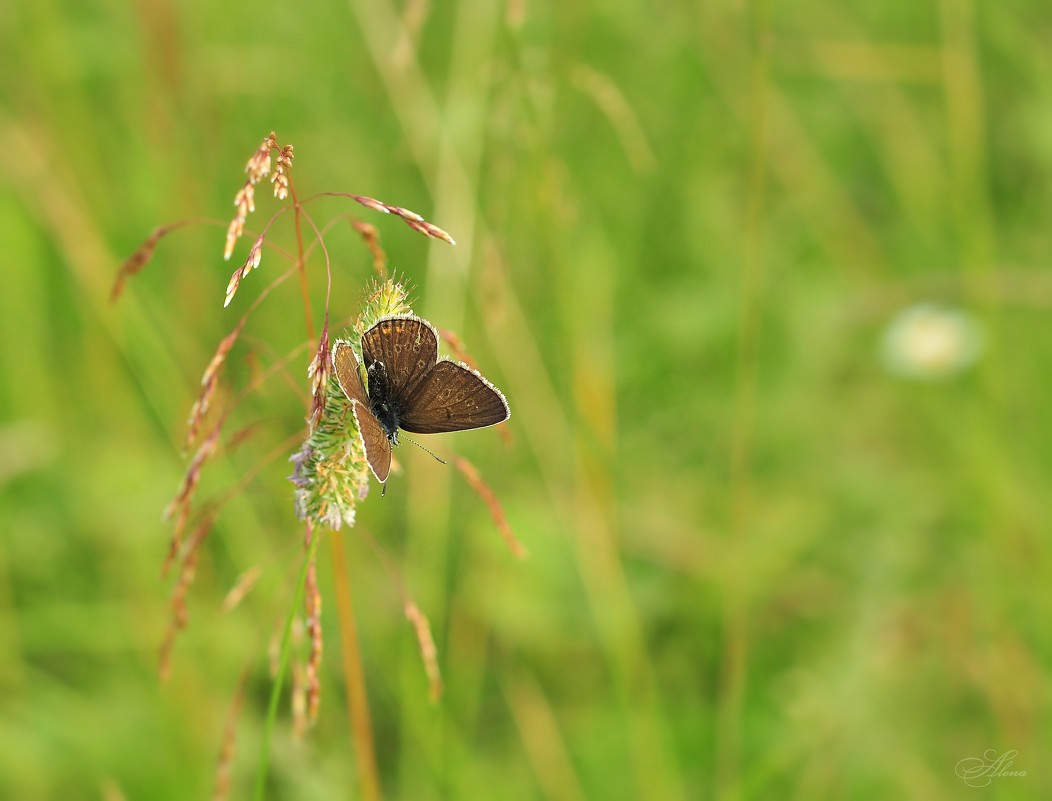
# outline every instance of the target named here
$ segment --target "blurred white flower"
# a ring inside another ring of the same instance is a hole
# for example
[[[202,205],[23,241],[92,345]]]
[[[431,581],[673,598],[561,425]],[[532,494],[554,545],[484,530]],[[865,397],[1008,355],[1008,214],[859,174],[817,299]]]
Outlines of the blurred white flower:
[[[921,380],[940,380],[960,373],[975,361],[982,349],[982,340],[978,325],[967,312],[933,304],[920,304],[908,308],[898,314],[890,323],[884,333],[881,345],[881,354],[884,364],[891,373],[904,377]]]

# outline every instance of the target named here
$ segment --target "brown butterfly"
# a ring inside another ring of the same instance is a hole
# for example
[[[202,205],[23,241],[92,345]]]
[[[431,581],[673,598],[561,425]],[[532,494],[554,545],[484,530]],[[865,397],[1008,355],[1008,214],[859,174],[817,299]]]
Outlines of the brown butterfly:
[[[446,359],[438,360],[438,335],[430,323],[411,314],[383,317],[363,335],[361,344],[367,384],[363,381],[358,358],[348,342],[337,340],[332,351],[333,368],[343,392],[350,401],[371,470],[381,483],[386,482],[390,471],[393,446],[398,445],[398,429],[413,433],[438,433],[487,427],[510,419],[510,410],[503,394],[476,371],[463,364]]]

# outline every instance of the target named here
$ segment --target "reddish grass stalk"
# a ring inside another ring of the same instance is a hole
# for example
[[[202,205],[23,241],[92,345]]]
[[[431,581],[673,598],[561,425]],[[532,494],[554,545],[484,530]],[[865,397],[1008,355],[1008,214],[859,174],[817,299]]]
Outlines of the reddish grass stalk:
[[[524,547],[515,536],[495,494],[482,479],[477,470],[471,463],[461,457],[454,457],[451,462],[463,476],[469,485],[486,505],[490,511],[493,521],[509,549],[517,558],[524,559],[528,554]]]
[[[341,635],[341,650],[343,659],[344,681],[347,691],[347,703],[352,736],[355,746],[354,754],[361,785],[360,790],[364,801],[378,801],[381,797],[381,786],[377,767],[366,688],[358,643],[345,548],[342,535],[334,532],[328,537],[331,547],[337,609]]]
[[[360,235],[373,257],[373,268],[381,280],[386,280],[388,276],[387,267],[387,256],[380,244],[379,233],[373,225],[357,220],[351,220],[351,227]]]
[[[407,599],[404,606],[404,614],[414,628],[429,684],[429,698],[432,703],[436,703],[441,697],[443,690],[443,684],[437,657],[437,650],[432,635],[428,619],[413,602]]]
[[[363,669],[358,646],[349,575],[341,537],[334,532],[330,537],[334,557],[333,572],[336,585],[336,598],[344,666],[344,674],[352,734],[355,744],[355,754],[363,797],[368,801],[377,801],[381,796]],[[290,182],[287,187],[292,196],[297,246],[297,263],[308,339],[313,345],[315,338],[306,274],[306,256],[302,232],[302,209],[294,184]],[[313,675],[314,691],[308,686],[308,715],[312,717],[317,715],[317,676]],[[314,425],[317,421],[316,396],[314,392],[308,413]],[[315,652],[313,635],[311,661],[316,672],[315,658],[320,659],[320,641]],[[314,226],[321,248],[325,248],[320,231]],[[328,323],[328,291],[326,297],[326,334]],[[320,350],[327,351],[328,343],[322,341]],[[320,636],[320,629],[311,633]],[[331,291],[331,272],[328,285]],[[316,583],[312,582],[315,593]]]
[[[306,274],[306,261],[304,255],[301,208],[293,190],[293,196],[295,204],[295,212],[294,217],[298,251],[300,255],[297,262],[301,295],[303,303],[308,340],[313,343],[315,337],[312,311],[310,302],[309,291]]]
[[[414,629],[423,664],[429,683],[429,697],[432,702],[437,702],[444,690],[437,655],[437,650],[432,636],[428,619],[419,609],[407,592],[398,574],[392,567],[383,550],[375,540],[366,534],[365,538],[387,572],[402,601],[404,614]]]

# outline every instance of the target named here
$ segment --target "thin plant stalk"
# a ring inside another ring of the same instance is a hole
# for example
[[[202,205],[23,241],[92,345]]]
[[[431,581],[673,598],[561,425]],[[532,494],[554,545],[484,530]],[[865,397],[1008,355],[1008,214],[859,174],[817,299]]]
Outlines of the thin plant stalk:
[[[319,537],[316,532],[310,540],[297,584],[295,599],[291,605],[283,629],[279,662],[272,688],[262,737],[261,750],[256,785],[253,797],[256,801],[262,801],[265,797],[266,778],[268,770],[272,736],[275,726],[284,678],[291,655],[291,634],[294,620],[302,608],[308,571],[314,560]]]
[[[329,536],[331,549],[336,601],[340,631],[341,649],[349,719],[355,748],[355,756],[362,798],[366,801],[380,801],[381,790],[363,670],[358,644],[346,552],[342,535]]]
[[[305,314],[305,322],[308,339],[313,345],[315,337],[312,312],[310,303],[306,273],[306,261],[302,230],[302,220],[301,207],[294,186],[289,184],[294,206],[294,225],[296,237],[298,257],[297,266],[301,293]]]
[[[333,556],[333,572],[336,589],[336,607],[343,659],[345,687],[355,755],[363,798],[367,801],[379,801],[381,794],[362,664],[357,642],[356,625],[350,588],[351,584],[342,538],[333,535],[330,539]],[[302,233],[302,212],[294,186],[290,186],[295,211],[294,215],[298,257],[298,268],[308,339],[313,343],[315,338],[305,271],[306,257]],[[327,269],[329,283],[326,298],[327,309],[331,288],[331,272]],[[322,248],[321,232],[315,227]]]

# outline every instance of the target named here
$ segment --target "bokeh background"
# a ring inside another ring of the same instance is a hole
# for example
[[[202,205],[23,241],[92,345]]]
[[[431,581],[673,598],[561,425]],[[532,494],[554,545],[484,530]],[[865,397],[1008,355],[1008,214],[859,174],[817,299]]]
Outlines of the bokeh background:
[[[256,435],[206,468],[201,499],[236,488],[204,550],[167,683],[156,676],[173,579],[159,577],[170,529],[159,516],[182,480],[185,419],[214,346],[285,261],[272,249],[226,311],[222,291],[251,238],[224,264],[222,242],[246,158],[270,130],[295,147],[298,192],[354,191],[416,210],[456,236],[456,248],[420,237],[395,219],[352,209],[378,228],[392,265],[417,285],[417,311],[458,335],[513,406],[509,445],[492,431],[426,439],[439,452],[467,455],[493,489],[530,558],[515,560],[460,474],[407,447],[397,452],[405,471],[358,506],[358,527],[342,532],[384,798],[616,799],[1047,798],[1052,791],[1049,661],[1052,656],[1052,466],[1049,223],[1052,218],[1052,12],[1044,2],[528,3],[327,0],[297,4],[61,1],[4,3],[0,32],[0,798],[186,799],[211,797],[227,719],[243,675],[249,676],[236,728],[231,797],[249,797],[257,771],[268,690],[268,644],[290,608],[303,549],[284,458],[263,458],[303,423],[308,354],[238,408],[229,430],[259,422]],[[321,719],[305,741],[292,738],[287,702],[273,731],[267,798],[350,799],[362,795],[345,704],[330,548],[319,551],[326,640]],[[306,340],[303,307],[291,282],[261,305],[229,360],[233,387]],[[371,271],[369,254],[345,224],[331,230],[334,322],[354,317]],[[397,586],[376,549],[432,623],[446,694],[434,705]],[[172,234],[115,306],[107,298],[117,268],[157,224],[196,217],[212,220]],[[1016,750],[1014,771],[978,791],[956,776],[958,762]],[[222,611],[225,593],[253,566],[263,575],[239,608]],[[323,261],[308,264],[316,319],[325,305]],[[322,223],[352,208],[328,199],[309,208]],[[288,217],[274,228],[274,243],[295,249]],[[250,229],[279,207],[262,191]]]

